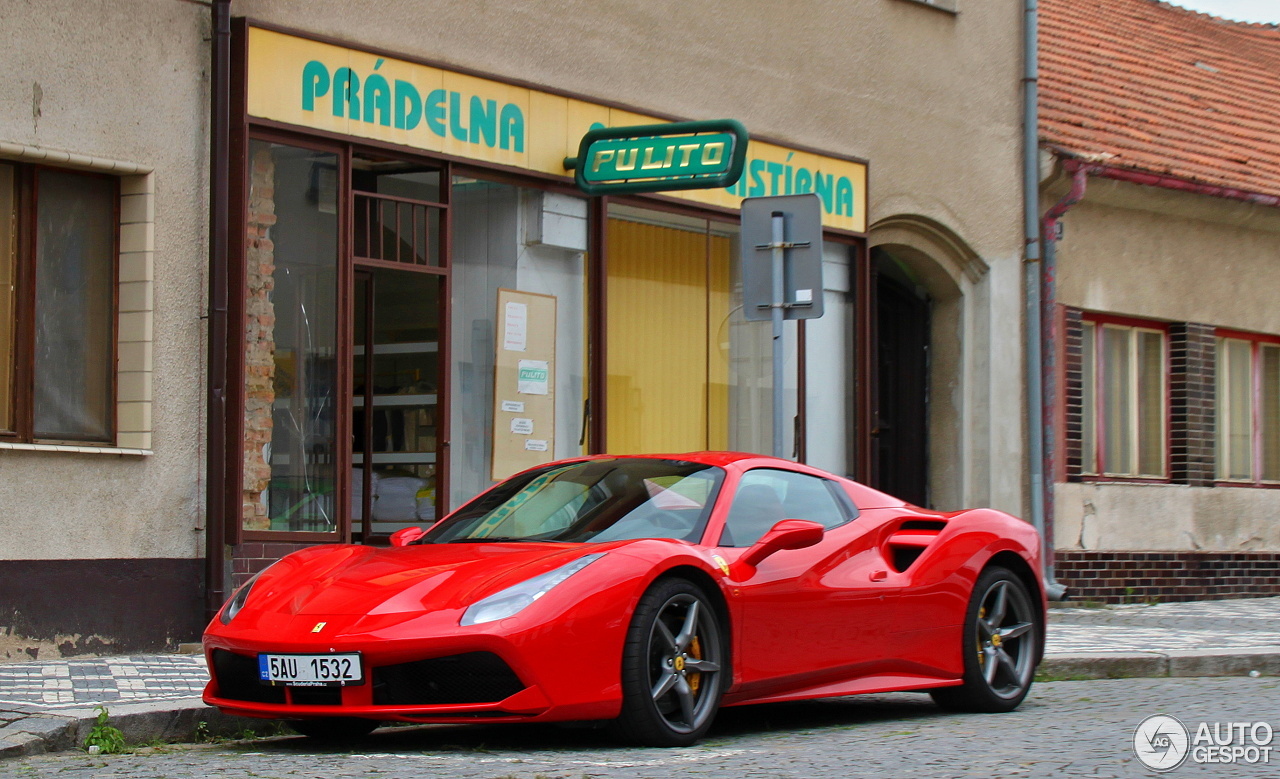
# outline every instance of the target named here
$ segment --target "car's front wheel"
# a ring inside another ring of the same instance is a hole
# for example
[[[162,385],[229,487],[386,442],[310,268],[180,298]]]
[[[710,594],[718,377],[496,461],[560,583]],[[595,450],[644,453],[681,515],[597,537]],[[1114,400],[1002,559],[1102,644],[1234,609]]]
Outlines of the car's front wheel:
[[[959,686],[931,690],[931,697],[944,708],[963,711],[1004,712],[1014,710],[1029,693],[1039,655],[1042,611],[1033,601],[1026,586],[1017,575],[1005,568],[993,566],[984,570],[975,583],[965,620],[962,643],[964,682]]]
[[[658,581],[640,600],[629,627],[624,650],[622,671],[623,707],[614,729],[623,737],[650,746],[687,746],[697,741],[710,729],[728,680],[728,655],[720,617],[704,589],[683,578],[671,578]]]

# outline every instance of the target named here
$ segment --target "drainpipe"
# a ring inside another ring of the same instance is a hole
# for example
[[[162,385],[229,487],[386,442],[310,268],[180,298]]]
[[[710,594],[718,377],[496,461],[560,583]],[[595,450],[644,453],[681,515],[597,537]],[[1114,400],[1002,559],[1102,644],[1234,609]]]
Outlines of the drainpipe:
[[[1045,475],[1043,506],[1043,521],[1046,528],[1046,545],[1045,570],[1051,599],[1058,600],[1065,596],[1065,587],[1056,581],[1054,551],[1052,546],[1054,505],[1053,496],[1053,479],[1056,472],[1056,349],[1056,246],[1058,221],[1069,208],[1083,199],[1090,169],[1074,160],[1067,160],[1063,166],[1073,178],[1069,192],[1046,212],[1040,223],[1043,246],[1043,258],[1041,272],[1040,350],[1042,355],[1042,399],[1041,403],[1043,471]],[[1058,588],[1058,597],[1053,596],[1054,588]]]
[[[1025,375],[1030,479],[1031,519],[1041,538],[1041,554],[1045,564],[1044,588],[1050,600],[1062,600],[1067,590],[1054,579],[1052,530],[1046,523],[1045,501],[1052,474],[1046,474],[1043,422],[1044,414],[1042,342],[1036,323],[1041,321],[1041,273],[1039,196],[1038,81],[1038,10],[1036,0],[1024,0],[1024,88],[1023,145],[1025,268]]]
[[[210,130],[210,193],[207,403],[206,492],[205,609],[207,619],[211,620],[226,598],[225,552],[226,424],[226,383],[228,286],[227,269],[230,103],[230,0],[214,0],[212,7]]]

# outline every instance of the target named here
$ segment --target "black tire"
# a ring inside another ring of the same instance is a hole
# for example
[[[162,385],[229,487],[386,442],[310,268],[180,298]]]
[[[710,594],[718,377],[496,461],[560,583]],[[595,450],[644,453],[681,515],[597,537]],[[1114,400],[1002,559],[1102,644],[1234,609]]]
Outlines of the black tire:
[[[930,694],[938,705],[951,710],[982,712],[1006,712],[1017,708],[1029,692],[1040,655],[1043,612],[1033,600],[1026,586],[1012,571],[992,565],[984,570],[976,581],[966,613],[963,629],[962,650],[964,672],[963,685],[932,690]]]
[[[613,724],[615,734],[631,742],[660,747],[689,746],[702,737],[711,728],[729,677],[728,652],[721,618],[703,588],[686,579],[672,578],[657,581],[642,597],[630,622],[623,653],[622,676],[623,701],[621,714]]]
[[[330,717],[328,718],[288,721],[288,726],[305,737],[321,741],[340,742],[354,741],[366,736],[380,725],[379,721],[350,717]]]

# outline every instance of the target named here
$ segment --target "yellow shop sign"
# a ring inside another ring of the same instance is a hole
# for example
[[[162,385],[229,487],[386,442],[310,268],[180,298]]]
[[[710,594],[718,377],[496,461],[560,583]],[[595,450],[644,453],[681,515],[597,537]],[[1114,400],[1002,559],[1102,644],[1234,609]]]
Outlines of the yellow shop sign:
[[[565,158],[576,155],[581,137],[592,128],[655,124],[663,120],[597,104],[258,28],[249,28],[247,106],[251,116],[297,126],[397,144],[406,147],[566,177]],[[866,165],[754,140],[748,146],[745,173],[733,187],[669,192],[670,197],[737,210],[744,197],[817,192],[823,201],[825,226],[856,232],[866,232]]]

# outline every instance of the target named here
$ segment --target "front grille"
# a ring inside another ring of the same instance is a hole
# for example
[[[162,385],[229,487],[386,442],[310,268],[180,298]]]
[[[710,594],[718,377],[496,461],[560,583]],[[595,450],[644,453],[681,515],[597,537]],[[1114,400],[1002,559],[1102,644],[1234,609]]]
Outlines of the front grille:
[[[498,702],[524,689],[524,685],[508,665],[495,654],[488,652],[467,653],[376,668],[373,672],[373,696],[375,705],[418,705],[487,703]]]
[[[213,674],[221,698],[261,703],[285,703],[285,688],[260,684],[258,661],[256,657],[237,654],[216,648],[213,652]]]
[[[290,702],[295,705],[325,705],[336,706],[342,704],[342,688],[338,686],[289,686]]]

